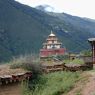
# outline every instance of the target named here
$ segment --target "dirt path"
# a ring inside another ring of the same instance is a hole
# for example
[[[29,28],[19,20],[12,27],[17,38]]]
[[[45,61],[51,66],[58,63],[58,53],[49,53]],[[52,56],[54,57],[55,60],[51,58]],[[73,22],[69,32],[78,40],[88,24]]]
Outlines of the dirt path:
[[[75,87],[68,93],[65,95],[95,95],[95,72],[87,71],[89,72],[84,72],[83,77],[78,83],[76,83]]]
[[[21,95],[21,87],[20,83],[14,83],[16,84],[11,84],[3,86],[0,86],[0,95]]]
[[[81,93],[83,95],[95,95],[95,72],[93,73],[89,73],[92,75],[89,79],[89,82],[85,84],[87,85],[84,86],[84,88]]]

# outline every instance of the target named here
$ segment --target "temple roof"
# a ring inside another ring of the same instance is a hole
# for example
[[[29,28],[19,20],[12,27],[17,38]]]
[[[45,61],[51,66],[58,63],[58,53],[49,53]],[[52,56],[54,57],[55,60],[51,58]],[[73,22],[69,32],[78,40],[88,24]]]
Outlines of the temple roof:
[[[51,34],[48,36],[55,36],[55,35],[51,30]]]
[[[92,42],[95,41],[95,38],[90,38],[87,40],[91,42],[92,40]]]

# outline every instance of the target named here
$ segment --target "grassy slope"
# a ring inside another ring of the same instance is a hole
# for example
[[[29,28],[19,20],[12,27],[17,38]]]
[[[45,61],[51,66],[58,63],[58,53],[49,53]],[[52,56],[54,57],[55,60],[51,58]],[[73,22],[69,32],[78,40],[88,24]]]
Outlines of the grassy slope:
[[[39,81],[39,83],[35,85],[36,89],[35,87],[34,91],[29,90],[29,92],[26,88],[26,87],[27,86],[23,87],[23,95],[62,95],[62,93],[66,94],[69,90],[72,90],[70,89],[74,86],[75,82],[79,79],[79,73],[65,72],[56,72],[54,73],[48,74],[43,76]],[[30,84],[28,85],[32,85],[34,84]]]

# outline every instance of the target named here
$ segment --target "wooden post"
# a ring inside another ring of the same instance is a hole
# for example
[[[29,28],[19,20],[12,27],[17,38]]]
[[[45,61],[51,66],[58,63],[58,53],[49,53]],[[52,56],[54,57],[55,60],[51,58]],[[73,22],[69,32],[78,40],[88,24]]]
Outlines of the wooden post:
[[[88,40],[90,43],[92,47],[92,61],[94,65],[95,63],[95,38],[89,38]]]
[[[95,43],[92,43],[92,58],[94,65],[95,63]]]

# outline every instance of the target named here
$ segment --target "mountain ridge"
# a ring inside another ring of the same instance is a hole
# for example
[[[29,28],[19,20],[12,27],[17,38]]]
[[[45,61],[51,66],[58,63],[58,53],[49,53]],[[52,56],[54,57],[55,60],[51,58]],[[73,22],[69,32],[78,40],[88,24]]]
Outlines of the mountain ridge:
[[[94,37],[95,35],[95,33],[93,32],[95,29],[95,24],[94,22],[90,20],[90,21],[85,19],[69,15],[65,13],[60,13],[44,12],[40,10],[30,7],[26,5],[21,4],[13,0],[0,0],[0,61],[5,61],[10,60],[13,56],[17,56],[22,55],[33,53],[39,53],[40,48],[42,48],[42,44],[46,39],[48,35],[49,35],[51,30],[53,30],[55,34],[56,34],[63,44],[67,49],[67,51],[72,52],[79,52],[86,49],[89,49],[90,46],[87,40],[90,37]]]

